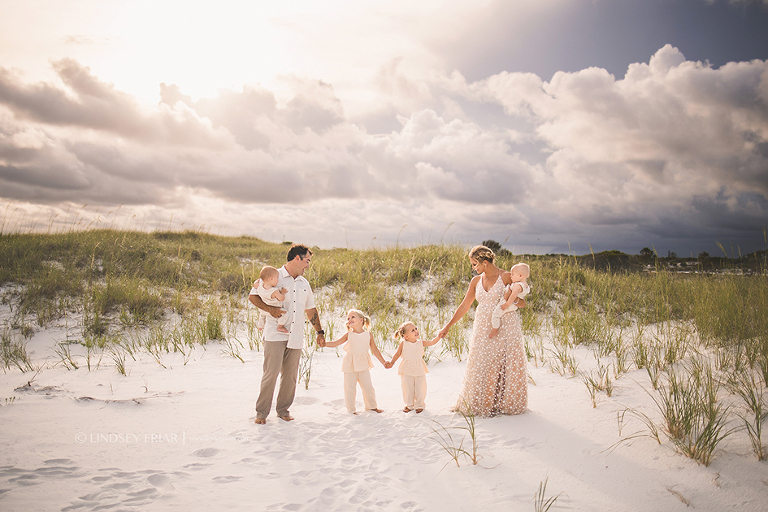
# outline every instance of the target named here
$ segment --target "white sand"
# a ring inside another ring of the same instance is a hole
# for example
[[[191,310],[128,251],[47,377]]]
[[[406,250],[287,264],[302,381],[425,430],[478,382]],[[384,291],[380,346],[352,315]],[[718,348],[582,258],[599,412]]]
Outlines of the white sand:
[[[430,365],[426,412],[403,414],[398,374],[378,366],[371,372],[382,413],[347,414],[343,404],[341,361],[333,348],[316,354],[309,391],[300,386],[291,412],[296,420],[287,424],[271,414],[265,426],[254,425],[254,408],[261,372],[262,352],[241,350],[245,363],[223,353],[219,344],[197,349],[186,365],[180,353],[163,355],[164,369],[148,354],[126,364],[130,375],[121,376],[108,356],[97,370],[50,367],[58,359],[51,348],[65,337],[64,328],[52,328],[36,333],[28,346],[38,364],[47,358],[49,366],[36,375],[12,370],[0,375],[0,511],[45,510],[430,510],[534,510],[533,498],[541,482],[548,478],[547,496],[560,495],[551,510],[603,511],[720,510],[762,511],[768,509],[768,464],[756,461],[744,432],[728,437],[710,467],[704,467],[646,436],[610,449],[620,438],[616,416],[627,405],[658,417],[644,388],[650,388],[645,370],[622,375],[611,398],[604,396],[594,409],[582,380],[555,375],[546,367],[528,366],[532,378],[527,415],[476,420],[479,466],[463,458],[458,468],[432,434],[432,428],[467,426],[462,419],[448,412],[459,391],[465,363],[448,358]],[[472,442],[464,430],[450,430],[468,448]],[[587,366],[592,353],[584,348],[575,353]],[[642,426],[637,422],[625,428],[624,437]]]

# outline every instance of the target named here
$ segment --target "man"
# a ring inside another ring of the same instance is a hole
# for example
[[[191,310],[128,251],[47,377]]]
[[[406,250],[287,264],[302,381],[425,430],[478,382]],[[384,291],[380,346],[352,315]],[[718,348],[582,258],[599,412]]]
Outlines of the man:
[[[255,306],[269,313],[263,333],[264,341],[264,354],[263,373],[259,395],[256,404],[256,424],[264,424],[271,408],[277,377],[281,376],[276,405],[277,416],[285,421],[293,421],[289,409],[294,399],[298,377],[298,369],[304,342],[304,325],[302,311],[306,315],[316,332],[316,344],[321,347],[325,346],[324,331],[321,326],[314,300],[314,296],[308,281],[302,275],[311,262],[312,252],[305,245],[293,245],[287,255],[287,263],[279,269],[278,289],[286,288],[287,292],[282,308],[266,305],[253,287],[248,298]],[[287,314],[285,325],[289,333],[278,332],[276,319],[284,313]]]

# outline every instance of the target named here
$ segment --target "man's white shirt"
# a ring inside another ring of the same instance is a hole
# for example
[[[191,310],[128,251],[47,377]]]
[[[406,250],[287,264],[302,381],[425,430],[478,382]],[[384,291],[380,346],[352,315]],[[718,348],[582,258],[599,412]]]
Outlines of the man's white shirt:
[[[284,333],[277,331],[277,320],[267,313],[263,336],[264,341],[288,341],[287,348],[302,349],[304,345],[304,328],[305,310],[315,308],[314,296],[307,279],[300,275],[294,279],[283,266],[278,270],[279,274],[277,289],[285,288],[287,292],[282,308],[287,314],[285,327],[291,332]],[[256,289],[252,288],[249,295],[257,295]]]

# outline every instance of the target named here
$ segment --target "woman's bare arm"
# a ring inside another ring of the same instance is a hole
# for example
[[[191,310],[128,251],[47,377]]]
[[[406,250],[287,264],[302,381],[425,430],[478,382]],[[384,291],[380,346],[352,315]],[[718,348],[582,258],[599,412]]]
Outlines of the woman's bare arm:
[[[439,335],[440,338],[444,338],[452,326],[462,318],[469,310],[475,299],[475,291],[478,280],[482,278],[482,275],[477,275],[471,281],[468,289],[464,298],[447,324],[440,330]]]

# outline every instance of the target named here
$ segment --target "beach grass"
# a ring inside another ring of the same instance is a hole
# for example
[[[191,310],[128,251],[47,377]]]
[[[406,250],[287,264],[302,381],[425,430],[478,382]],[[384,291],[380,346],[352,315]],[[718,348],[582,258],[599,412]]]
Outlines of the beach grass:
[[[752,254],[749,273],[737,266],[744,260],[719,259],[718,269],[708,260],[686,268],[658,258],[640,260],[631,268],[598,268],[597,257],[515,255],[501,250],[496,265],[505,269],[522,260],[530,264],[532,291],[521,314],[528,359],[568,378],[581,375],[593,406],[599,406],[598,392],[610,398],[616,382],[631,370],[645,370],[658,410],[635,413],[654,439],[664,435],[674,448],[705,465],[710,462],[722,440],[733,433],[729,422],[737,416],[760,458],[765,458],[762,436],[766,407],[763,390],[768,379],[768,280],[764,257]],[[290,243],[270,243],[253,237],[224,237],[196,231],[73,230],[61,233],[0,233],[0,298],[13,312],[2,328],[2,366],[4,371],[37,371],[46,364],[59,365],[73,371],[91,371],[111,364],[119,375],[129,375],[132,362],[145,354],[164,366],[165,354],[182,353],[186,364],[194,348],[216,343],[222,352],[243,362],[243,351],[261,349],[256,311],[246,298],[263,265],[282,266]],[[405,320],[415,322],[425,340],[434,337],[462,300],[472,276],[465,246],[439,244],[410,247],[313,249],[314,258],[305,275],[313,288],[328,340],[342,335],[347,309],[359,308],[371,316],[373,338],[386,357],[397,348],[391,333]],[[473,316],[472,309],[441,343],[424,356],[431,365],[449,357],[462,362],[468,354]],[[31,358],[24,341],[35,332],[57,323],[66,325],[67,337],[58,341],[48,362]],[[315,349],[311,342],[302,357],[301,382],[309,389]],[[594,356],[594,369],[582,368],[574,352],[588,348]],[[740,376],[722,385],[728,375]]]

